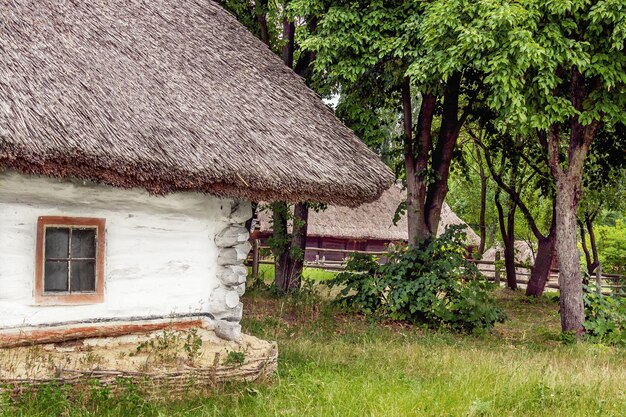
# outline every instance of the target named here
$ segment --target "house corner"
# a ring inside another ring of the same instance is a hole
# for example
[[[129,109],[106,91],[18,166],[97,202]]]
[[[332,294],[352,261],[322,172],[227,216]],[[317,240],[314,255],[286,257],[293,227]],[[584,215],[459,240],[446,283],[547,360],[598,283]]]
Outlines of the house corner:
[[[217,269],[218,286],[213,290],[209,299],[209,312],[214,318],[214,331],[220,338],[231,341],[238,341],[241,337],[241,327],[240,323],[243,311],[243,305],[240,300],[245,291],[245,285],[247,277],[247,268],[244,264],[250,250],[249,233],[245,226],[245,222],[252,217],[251,201],[233,201],[228,219],[228,225],[216,235],[215,242],[218,248]]]

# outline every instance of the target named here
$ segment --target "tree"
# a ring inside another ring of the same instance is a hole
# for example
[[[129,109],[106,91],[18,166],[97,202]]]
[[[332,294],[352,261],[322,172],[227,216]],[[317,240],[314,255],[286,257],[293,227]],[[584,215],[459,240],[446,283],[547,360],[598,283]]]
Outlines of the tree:
[[[396,100],[394,105],[402,114],[403,135],[404,177],[407,189],[406,209],[409,227],[409,239],[412,243],[423,242],[436,234],[445,197],[448,191],[450,169],[461,128],[470,111],[479,91],[473,72],[461,65],[449,74],[441,71],[437,65],[426,65],[426,59],[412,72],[408,71],[420,55],[421,26],[418,22],[425,9],[421,3],[410,1],[395,1],[383,2],[376,0],[361,2],[294,0],[293,6],[300,14],[321,7],[324,11],[316,33],[304,42],[305,47],[316,52],[317,57],[315,67],[323,75],[329,93],[349,91],[363,84],[377,83],[370,91]],[[414,104],[418,104],[420,110],[414,118]]]
[[[417,242],[433,234],[439,221],[441,205],[448,190],[447,181],[460,129],[476,101],[485,100],[497,116],[494,125],[501,131],[536,138],[547,154],[550,173],[555,189],[555,233],[560,272],[562,330],[581,332],[584,319],[576,218],[581,192],[585,160],[598,129],[626,119],[626,17],[621,0],[572,0],[565,2],[494,0],[475,2],[460,0],[437,0],[425,2],[371,0],[363,2],[293,0],[299,10],[324,7],[325,12],[316,35],[306,40],[304,46],[318,53],[316,68],[324,73],[326,80],[337,87],[354,84],[375,70],[382,74],[381,82],[400,94],[404,123],[404,154],[408,195],[409,238]],[[414,125],[412,106],[414,96],[419,99],[420,112]]]
[[[492,116],[483,119],[482,137],[471,128],[467,128],[469,133],[477,144],[483,148],[487,165],[492,176],[499,189],[505,192],[509,198],[509,204],[513,205],[514,211],[519,208],[528,226],[529,231],[537,241],[537,250],[534,264],[526,290],[526,296],[540,296],[544,290],[550,274],[555,252],[556,221],[554,188],[547,167],[547,153],[531,138],[526,138],[516,135],[516,141],[511,141],[510,136],[498,132],[490,123]],[[507,245],[513,245],[515,240],[510,231],[502,233],[505,244],[505,262],[507,258],[507,248],[509,257],[514,257]],[[545,206],[539,202],[549,200],[549,221],[545,221]],[[498,152],[502,159],[497,170],[494,161],[494,152]],[[519,181],[515,181],[511,176],[515,177],[519,173],[523,173]],[[541,223],[548,223],[544,228],[547,233],[541,231]],[[499,206],[500,218],[503,219],[502,210]],[[508,229],[514,232],[515,228],[510,225]],[[529,201],[533,202],[534,210],[532,210]],[[503,220],[499,220],[503,231]],[[510,167],[503,170],[502,165]],[[527,171],[528,179],[523,177]],[[509,259],[508,264],[515,263]],[[507,274],[511,268],[507,266]],[[507,183],[507,176],[511,179]]]
[[[450,191],[446,200],[454,212],[462,218],[472,227],[479,231],[480,241],[475,255],[481,258],[487,248],[495,245],[497,240],[496,233],[499,229],[497,209],[494,204],[497,186],[492,179],[485,160],[484,152],[481,146],[476,143],[466,131],[461,141],[460,157],[453,166],[449,183]],[[472,129],[472,133],[480,133]],[[477,193],[476,189],[480,189],[480,193]]]
[[[576,215],[581,194],[582,178],[586,157],[600,125],[611,126],[626,119],[626,55],[623,50],[626,39],[626,14],[621,0],[574,0],[562,2],[496,0],[479,2],[468,2],[461,0],[440,0],[426,3],[422,14],[413,20],[419,28],[417,38],[421,46],[407,72],[418,84],[433,75],[433,67],[441,80],[453,80],[461,70],[465,75],[469,69],[477,73],[476,82],[482,85],[486,101],[497,114],[496,126],[502,131],[516,130],[520,134],[537,139],[547,152],[550,174],[555,186],[556,243],[560,272],[562,330],[582,333],[584,317],[579,255],[577,248],[577,232]]]
[[[579,253],[577,247],[577,229],[576,216],[581,194],[585,161],[600,126],[611,126],[626,119],[626,55],[623,50],[626,37],[626,15],[623,10],[623,3],[617,0],[550,2],[534,0],[522,3],[505,1],[481,3],[478,11],[483,20],[470,30],[485,38],[481,43],[485,46],[478,63],[491,90],[489,103],[493,109],[498,111],[500,125],[516,126],[536,135],[548,154],[550,171],[556,190],[556,244],[560,270],[561,306],[562,331],[582,332],[584,319]]]
[[[287,13],[289,0],[281,2],[272,2],[271,6],[267,0],[257,0],[253,2],[245,0],[225,0],[225,6],[235,14],[242,23],[272,49],[281,56],[286,65],[304,78],[310,86],[310,65],[314,58],[313,52],[301,51],[296,42],[296,34],[297,26],[294,18]],[[303,270],[306,245],[308,214],[309,207],[307,202],[296,203],[293,208],[285,202],[278,201],[270,204],[272,212],[272,225],[273,233],[270,243],[275,261],[275,285],[283,291],[287,291],[300,287]],[[311,32],[315,32],[316,18],[313,14],[300,19],[300,26]],[[282,35],[277,34],[278,20],[282,20]],[[292,233],[288,231],[291,223]]]
[[[581,244],[585,258],[588,274],[592,276],[600,265],[600,259],[594,224],[605,210],[620,211],[626,207],[626,153],[622,150],[626,149],[626,126],[619,125],[614,128],[599,131],[596,138],[595,146],[591,151],[586,163],[583,184],[584,191],[578,214],[578,221],[581,237]],[[589,239],[589,247],[587,243],[587,235]]]

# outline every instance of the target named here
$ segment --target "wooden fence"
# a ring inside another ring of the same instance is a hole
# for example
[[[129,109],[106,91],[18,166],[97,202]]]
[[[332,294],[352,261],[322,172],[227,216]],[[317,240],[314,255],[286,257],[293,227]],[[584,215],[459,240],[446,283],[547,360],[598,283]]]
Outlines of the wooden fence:
[[[306,253],[316,253],[315,260],[305,262],[305,268],[320,269],[335,272],[345,270],[346,263],[349,256],[356,253],[384,258],[389,252],[362,251],[345,249],[332,249],[313,247],[306,247]],[[493,281],[499,284],[506,283],[506,275],[503,262],[500,258],[500,252],[497,252],[495,261],[469,259],[489,281]],[[599,283],[604,294],[617,294],[626,297],[626,276],[613,274],[599,273],[594,280]],[[254,240],[247,264],[252,267],[252,274],[255,279],[259,276],[259,265],[273,265],[275,261],[269,256],[263,256],[264,252],[269,253],[270,248],[260,244],[259,240]],[[519,286],[528,284],[532,271],[532,266],[530,265],[516,263],[516,281]],[[559,289],[558,278],[558,270],[552,270],[545,288]],[[326,260],[324,254],[339,254],[343,254],[343,260],[339,261]]]

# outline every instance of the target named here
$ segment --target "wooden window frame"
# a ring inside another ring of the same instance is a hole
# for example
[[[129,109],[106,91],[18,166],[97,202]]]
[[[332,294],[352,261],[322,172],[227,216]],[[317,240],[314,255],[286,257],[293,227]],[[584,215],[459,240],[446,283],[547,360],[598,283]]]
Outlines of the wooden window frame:
[[[105,244],[105,219],[97,218],[68,217],[58,216],[42,216],[38,218],[37,229],[37,239],[34,298],[37,305],[60,305],[93,304],[102,303],[104,300],[104,266]],[[95,287],[97,289],[93,292],[61,293],[44,292],[45,249],[45,230],[49,227],[63,227],[67,228],[78,227],[87,227],[96,229]]]

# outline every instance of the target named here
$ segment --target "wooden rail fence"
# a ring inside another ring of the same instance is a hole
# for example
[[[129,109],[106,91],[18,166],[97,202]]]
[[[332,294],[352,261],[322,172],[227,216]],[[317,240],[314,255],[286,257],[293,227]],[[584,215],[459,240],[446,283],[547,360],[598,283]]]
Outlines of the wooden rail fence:
[[[316,247],[307,247],[305,252],[317,254],[314,261],[305,261],[305,268],[320,269],[335,272],[345,270],[346,263],[349,256],[356,253],[380,257],[384,257],[388,252],[322,248]],[[496,261],[468,259],[477,266],[480,272],[489,280],[499,284],[506,282],[506,274],[504,270],[503,261],[500,260],[500,252],[496,252]],[[615,294],[626,297],[626,276],[613,274],[607,274],[600,271],[595,278],[604,294]],[[247,265],[252,267],[252,274],[255,279],[259,277],[259,265],[273,265],[275,261],[269,256],[263,256],[263,252],[269,253],[270,247],[261,245],[259,240],[253,240],[252,248],[247,261]],[[515,263],[516,269],[517,283],[523,285],[528,284],[532,271],[532,265]],[[558,270],[552,270],[545,288],[559,289],[558,280]],[[343,254],[343,260],[339,261],[326,259],[324,254]]]

